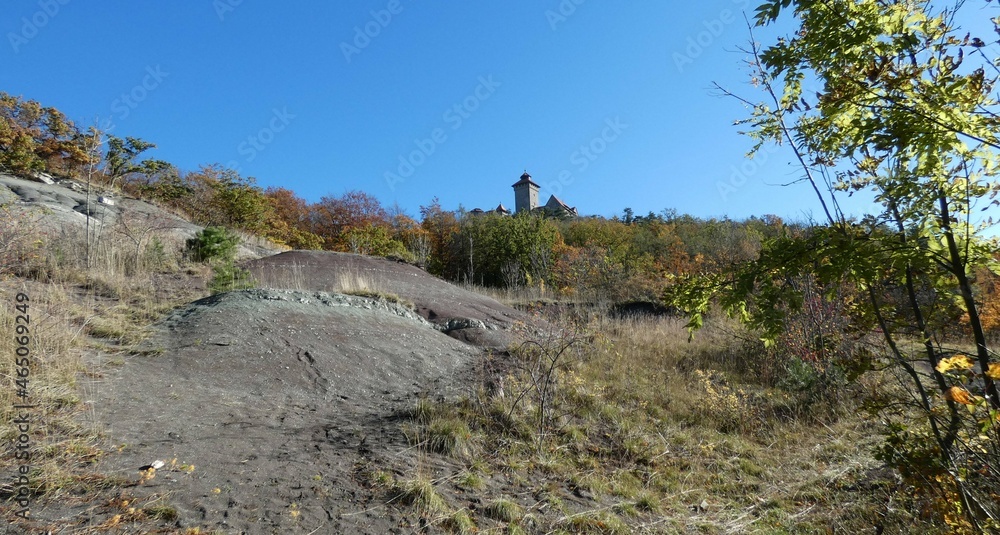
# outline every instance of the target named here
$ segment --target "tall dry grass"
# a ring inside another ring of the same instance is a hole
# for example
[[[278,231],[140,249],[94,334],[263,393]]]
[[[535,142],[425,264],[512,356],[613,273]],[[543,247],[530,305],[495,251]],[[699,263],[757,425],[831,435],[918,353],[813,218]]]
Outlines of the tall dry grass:
[[[473,529],[588,532],[668,532],[754,533],[861,532],[880,526],[888,532],[908,528],[916,521],[909,510],[888,506],[897,498],[895,481],[870,452],[878,443],[877,426],[850,410],[835,418],[791,393],[754,379],[749,369],[769,356],[763,352],[747,354],[745,339],[728,320],[712,322],[692,340],[679,319],[639,317],[622,320],[600,317],[582,329],[570,325],[559,335],[512,348],[512,355],[484,365],[478,386],[464,399],[453,402],[419,402],[407,431],[419,456],[448,456],[457,467],[427,475],[451,512],[457,510],[471,480],[481,504],[517,497],[514,504],[525,512],[521,520],[499,519],[477,510],[468,514]],[[538,364],[556,361],[551,377]],[[581,503],[591,503],[594,509],[581,509]]]
[[[338,272],[333,283],[322,287],[317,286],[315,282],[306,280],[305,267],[297,263],[293,263],[289,265],[277,266],[270,266],[257,270],[255,281],[259,287],[300,291],[319,291],[379,299],[413,308],[413,304],[388,290],[389,285],[383,276],[371,271],[367,271],[349,263],[345,268]]]
[[[168,275],[184,276],[180,238],[170,229],[142,231],[128,235],[108,227],[88,238],[84,229],[67,224],[59,228],[22,225],[16,230],[30,247],[0,278],[0,355],[14,355],[15,312],[13,306],[16,294],[23,293],[29,297],[31,362],[29,388],[32,422],[31,437],[33,448],[31,487],[35,501],[60,499],[66,496],[93,496],[127,482],[94,471],[94,463],[102,454],[101,430],[92,406],[81,401],[102,371],[100,365],[117,358],[143,336],[144,328],[182,301],[193,298],[188,292],[174,296],[160,288],[157,277]],[[17,372],[13,358],[0,358],[0,372],[4,379],[0,395],[0,440],[9,445],[14,433],[12,407],[17,400],[13,380]],[[0,456],[0,471],[9,474],[17,468],[12,454]]]

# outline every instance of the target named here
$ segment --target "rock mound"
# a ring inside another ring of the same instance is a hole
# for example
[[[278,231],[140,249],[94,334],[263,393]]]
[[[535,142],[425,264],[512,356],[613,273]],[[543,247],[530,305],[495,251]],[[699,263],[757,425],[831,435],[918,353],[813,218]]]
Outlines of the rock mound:
[[[350,254],[320,251],[290,251],[248,262],[245,265],[262,286],[306,291],[355,292],[396,296],[413,304],[416,312],[451,336],[477,345],[504,348],[512,341],[509,331],[515,324],[530,322],[525,314],[485,296],[465,290],[431,275],[414,266],[381,258]]]
[[[396,527],[389,511],[381,510],[362,515],[370,498],[353,477],[359,463],[379,462],[373,451],[386,456],[407,446],[392,415],[412,407],[415,393],[425,389],[444,394],[482,351],[445,335],[405,307],[367,298],[285,290],[251,290],[222,294],[197,301],[162,321],[139,355],[129,358],[122,366],[109,368],[106,379],[93,387],[97,414],[114,444],[126,447],[105,460],[105,471],[133,477],[137,468],[155,461],[176,459],[196,467],[190,474],[165,473],[144,484],[145,491],[171,494],[170,503],[178,509],[180,525],[212,525],[229,532],[263,533],[292,532],[305,525],[323,532],[388,533]],[[295,530],[289,522],[288,506],[295,503],[299,513]]]

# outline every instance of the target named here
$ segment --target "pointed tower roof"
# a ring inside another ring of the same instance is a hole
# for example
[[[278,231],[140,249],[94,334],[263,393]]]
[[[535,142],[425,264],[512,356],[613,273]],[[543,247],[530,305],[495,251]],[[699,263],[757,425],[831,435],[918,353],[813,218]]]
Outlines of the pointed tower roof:
[[[510,210],[505,207],[501,202],[495,210],[495,212],[502,214],[511,214]]]
[[[516,188],[520,186],[529,185],[534,185],[537,189],[541,187],[536,183],[531,180],[532,177],[525,171],[521,176],[519,181],[512,185],[512,187]]]

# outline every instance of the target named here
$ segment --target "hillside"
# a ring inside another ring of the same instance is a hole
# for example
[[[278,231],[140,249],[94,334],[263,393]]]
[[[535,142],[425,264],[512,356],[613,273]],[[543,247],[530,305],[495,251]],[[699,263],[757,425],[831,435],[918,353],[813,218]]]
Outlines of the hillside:
[[[6,424],[0,430],[8,445],[24,436],[33,457],[25,484],[16,478],[21,468],[12,445],[0,465],[0,476],[18,483],[0,488],[9,533],[477,533],[640,533],[857,531],[905,526],[914,521],[919,501],[885,509],[906,487],[871,454],[879,439],[871,421],[860,416],[862,406],[899,392],[890,373],[876,373],[848,383],[837,374],[792,367],[786,348],[767,349],[730,321],[709,317],[705,334],[692,344],[681,321],[658,306],[617,306],[608,294],[595,302],[564,300],[539,288],[508,291],[519,310],[398,260],[328,251],[285,251],[260,239],[241,245],[238,266],[248,277],[228,282],[231,292],[214,284],[225,264],[194,260],[183,244],[203,228],[156,205],[120,196],[91,215],[92,237],[86,240],[85,194],[71,181],[50,185],[0,176],[8,214],[0,293],[10,303],[29,302],[32,317],[29,398],[34,401],[28,433]],[[5,390],[6,422],[19,418],[17,390]],[[4,314],[0,329],[16,333],[15,314]],[[21,492],[29,496],[30,518],[22,518]],[[21,373],[10,359],[8,377]]]
[[[87,228],[88,196],[86,182],[68,178],[57,179],[51,184],[16,177],[8,174],[0,173],[0,204],[11,207],[13,217],[29,217],[36,225],[35,231],[45,234],[71,236]],[[90,194],[89,203],[91,231],[96,234],[114,232],[116,227],[124,232],[128,239],[135,239],[144,242],[155,233],[161,239],[179,244],[195,235],[203,226],[192,223],[183,216],[142,200],[123,195],[107,187],[94,185]],[[239,256],[245,258],[278,252],[276,247],[261,240],[255,240],[253,244],[242,243]]]
[[[397,422],[412,409],[420,393],[442,399],[462,391],[489,347],[500,350],[527,332],[549,327],[491,299],[448,284],[414,267],[383,259],[334,253],[291,251],[247,262],[261,289],[219,294],[180,305],[154,324],[121,353],[116,340],[93,328],[86,344],[73,350],[82,364],[70,373],[84,379],[78,403],[89,409],[72,417],[87,429],[89,449],[100,458],[89,476],[119,483],[118,502],[170,501],[168,518],[154,515],[136,529],[202,526],[253,533],[288,532],[288,508],[295,503],[296,523],[323,525],[332,532],[395,533],[405,513],[358,514],[379,503],[377,494],[358,477],[359,467],[387,465],[409,445]],[[77,181],[46,184],[0,175],[0,196],[19,216],[36,224],[31,230],[56,241],[84,233],[86,195]],[[70,500],[42,500],[31,508],[33,522],[21,525],[105,531],[119,523],[100,486]],[[202,228],[155,206],[135,199],[116,197],[113,204],[100,204],[90,223],[108,234],[126,217],[159,222],[147,232],[167,242],[180,243]],[[127,291],[91,294],[84,288],[63,295],[75,306],[113,302],[125,304]],[[59,441],[60,433],[40,422],[37,436]],[[158,476],[138,470],[158,460],[168,463]],[[29,280],[20,291],[35,295],[49,291]],[[200,270],[174,280],[173,285],[194,284]],[[267,247],[242,248],[241,256],[260,256]]]

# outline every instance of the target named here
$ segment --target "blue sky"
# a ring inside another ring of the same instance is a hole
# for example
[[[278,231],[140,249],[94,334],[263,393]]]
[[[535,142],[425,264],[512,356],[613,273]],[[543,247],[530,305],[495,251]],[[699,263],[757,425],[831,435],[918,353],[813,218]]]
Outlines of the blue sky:
[[[44,0],[7,3],[0,23],[5,39],[0,45],[1,90],[59,108],[84,127],[96,123],[120,136],[137,136],[159,145],[153,155],[189,171],[209,162],[233,166],[263,186],[287,186],[309,201],[359,188],[389,205],[397,202],[413,216],[436,195],[446,208],[492,207],[513,202],[511,186],[526,168],[543,187],[542,200],[554,193],[585,214],[612,215],[629,206],[638,214],[669,208],[699,216],[745,217],[770,213],[797,220],[820,209],[806,186],[779,187],[799,175],[780,150],[748,162],[743,156],[751,144],[732,123],[748,113],[737,101],[715,95],[713,81],[756,99],[738,50],[749,38],[741,11],[753,12],[749,0],[715,0],[680,4],[655,0],[615,3],[590,0],[440,3],[410,0],[260,2],[251,0],[193,0],[184,2]]]

